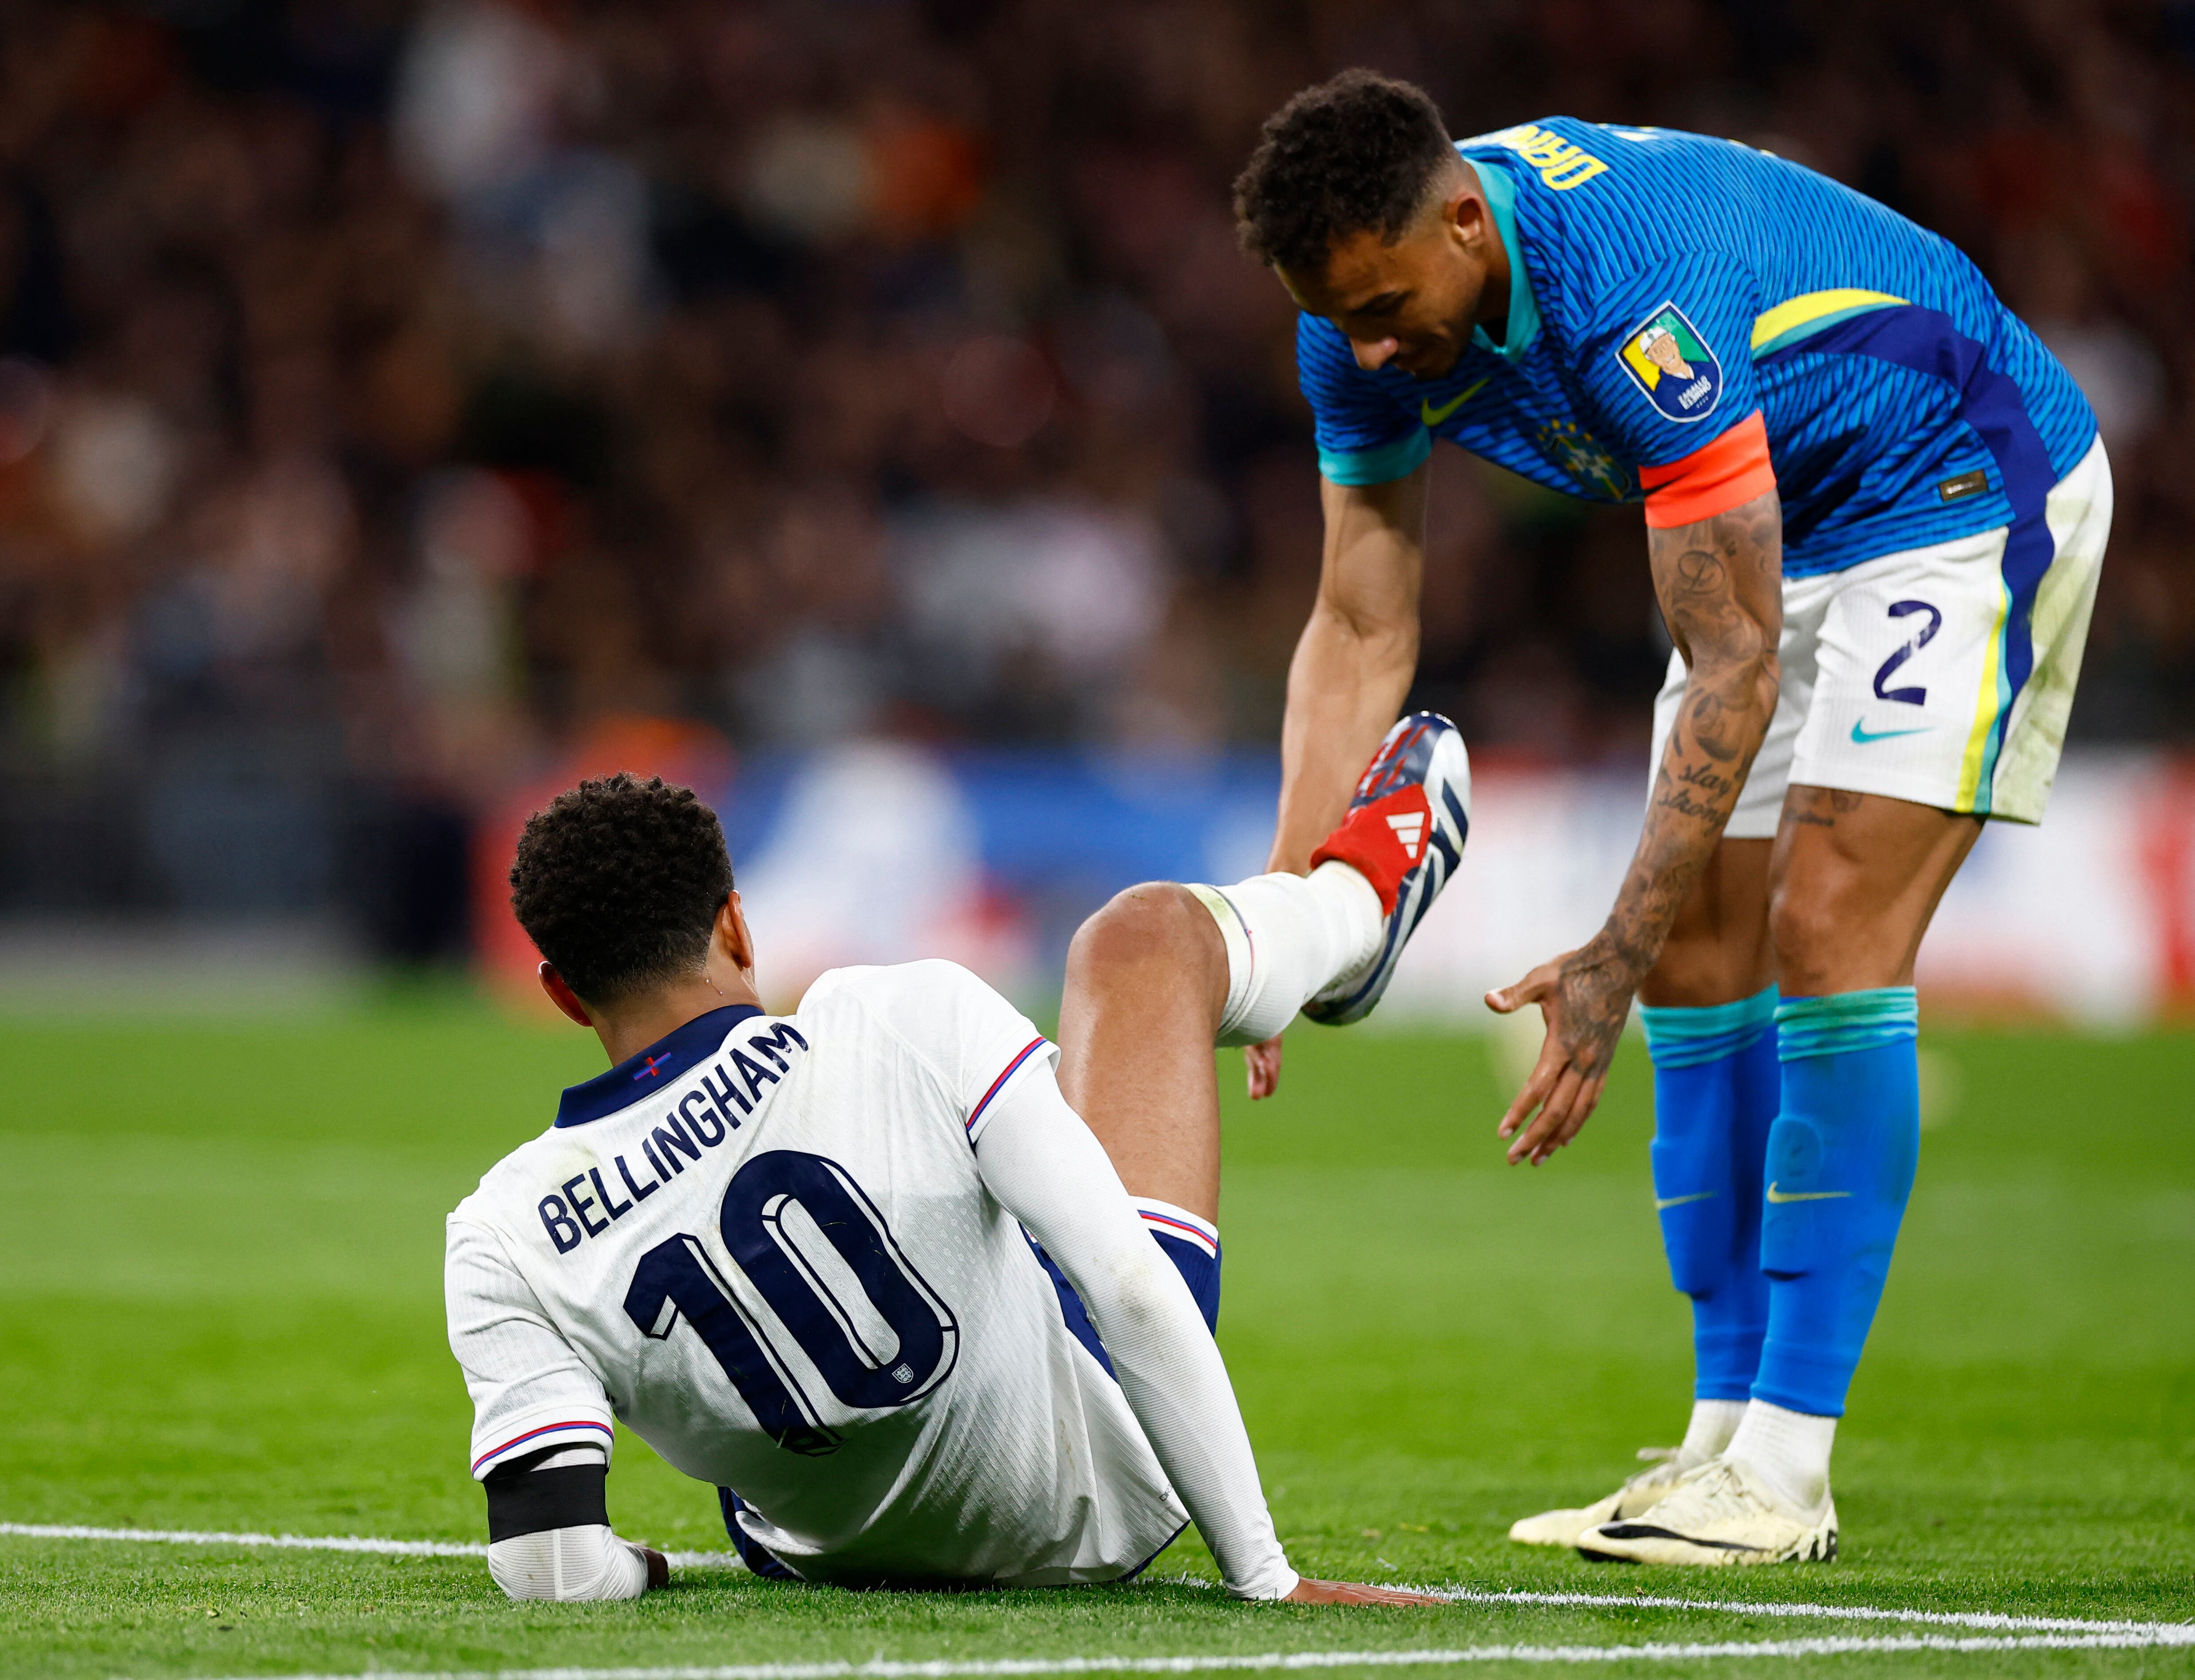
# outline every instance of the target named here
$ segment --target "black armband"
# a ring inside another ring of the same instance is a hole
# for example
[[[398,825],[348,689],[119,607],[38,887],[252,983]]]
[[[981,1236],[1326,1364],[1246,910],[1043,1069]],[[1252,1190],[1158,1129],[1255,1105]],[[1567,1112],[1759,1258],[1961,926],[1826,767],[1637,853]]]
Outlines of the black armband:
[[[606,1500],[607,1465],[601,1463],[533,1469],[531,1464],[560,1449],[553,1448],[498,1467],[485,1480],[491,1544],[561,1527],[595,1525],[608,1527]]]

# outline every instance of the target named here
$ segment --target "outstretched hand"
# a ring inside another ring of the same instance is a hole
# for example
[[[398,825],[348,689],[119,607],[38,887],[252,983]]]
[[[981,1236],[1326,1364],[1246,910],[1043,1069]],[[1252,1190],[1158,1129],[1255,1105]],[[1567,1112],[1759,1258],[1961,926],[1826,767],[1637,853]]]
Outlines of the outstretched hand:
[[[1364,1585],[1299,1578],[1298,1585],[1282,1602],[1396,1608],[1443,1607],[1449,1602],[1426,1593]]]
[[[1535,968],[1517,984],[1487,993],[1487,1007],[1503,1015],[1535,1002],[1541,1007],[1547,1033],[1535,1068],[1499,1123],[1497,1136],[1512,1140],[1507,1156],[1512,1165],[1528,1159],[1535,1166],[1573,1139],[1598,1104],[1638,979],[1607,943],[1599,938]]]
[[[1248,1098],[1254,1101],[1271,1096],[1277,1091],[1282,1058],[1282,1037],[1276,1034],[1263,1042],[1245,1047],[1244,1050]]]

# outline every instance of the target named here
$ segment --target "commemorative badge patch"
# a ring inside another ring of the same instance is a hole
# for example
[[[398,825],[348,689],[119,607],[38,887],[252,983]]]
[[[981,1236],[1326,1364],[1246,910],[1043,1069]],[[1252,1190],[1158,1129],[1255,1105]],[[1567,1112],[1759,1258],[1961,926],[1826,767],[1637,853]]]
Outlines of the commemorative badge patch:
[[[1718,359],[1697,329],[1674,302],[1666,302],[1628,336],[1617,349],[1618,361],[1655,409],[1669,420],[1685,424],[1708,417],[1717,406],[1725,380]]]

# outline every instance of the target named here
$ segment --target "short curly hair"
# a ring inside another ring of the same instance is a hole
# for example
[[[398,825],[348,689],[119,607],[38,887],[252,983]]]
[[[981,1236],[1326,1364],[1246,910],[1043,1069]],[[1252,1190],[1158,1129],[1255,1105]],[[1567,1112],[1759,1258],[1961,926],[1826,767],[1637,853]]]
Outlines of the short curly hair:
[[[699,972],[706,961],[717,915],[734,888],[733,869],[718,818],[688,788],[623,773],[581,782],[528,818],[509,876],[513,909],[526,933],[579,997],[594,1004],[612,1004],[647,987]]]
[[[1391,241],[1403,232],[1426,199],[1428,188],[1456,154],[1437,107],[1423,89],[1359,67],[1297,93],[1264,124],[1261,141],[1234,185],[1238,235],[1245,251],[1267,264],[1311,274],[1322,271],[1335,240],[1368,229]]]

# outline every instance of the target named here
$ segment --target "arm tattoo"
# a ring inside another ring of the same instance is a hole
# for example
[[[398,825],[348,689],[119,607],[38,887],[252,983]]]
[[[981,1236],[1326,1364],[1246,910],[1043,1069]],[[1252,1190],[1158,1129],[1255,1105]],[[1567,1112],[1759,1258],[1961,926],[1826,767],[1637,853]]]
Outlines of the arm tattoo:
[[[1656,588],[1669,629],[1690,669],[1686,686],[1656,774],[1645,829],[1616,904],[1600,934],[1576,955],[1579,966],[1611,965],[1634,980],[1656,961],[1671,922],[1720,838],[1766,731],[1777,694],[1781,565],[1781,506],[1773,491],[1740,507],[1691,526],[1648,531]],[[1628,987],[1610,1002],[1628,1012]]]

